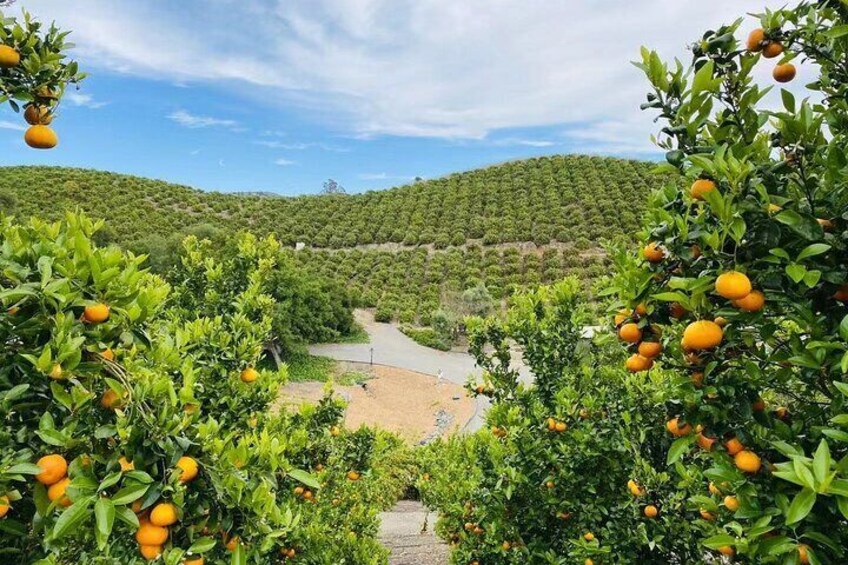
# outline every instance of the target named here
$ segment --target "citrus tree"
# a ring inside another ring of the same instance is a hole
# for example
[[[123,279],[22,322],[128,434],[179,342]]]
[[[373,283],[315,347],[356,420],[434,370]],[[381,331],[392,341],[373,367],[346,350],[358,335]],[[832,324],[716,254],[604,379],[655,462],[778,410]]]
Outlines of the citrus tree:
[[[331,398],[298,412],[270,409],[271,393],[283,382],[286,372],[255,369],[269,326],[262,314],[269,298],[254,286],[265,266],[261,241],[244,238],[242,277],[231,271],[220,295],[209,286],[189,313],[180,287],[175,290],[143,269],[143,258],[113,248],[98,248],[91,239],[101,224],[71,213],[61,222],[16,224],[10,218],[0,217],[0,340],[4,345],[0,356],[0,550],[3,560],[54,565],[74,563],[123,564],[152,561],[175,564],[300,562],[324,565],[385,562],[385,552],[376,541],[377,513],[397,496],[402,481],[393,469],[380,466],[379,459],[390,461],[399,448],[395,439],[369,430],[347,431],[340,426],[343,407]],[[215,260],[199,261],[196,243],[189,242],[186,266],[203,265],[209,274],[226,272]],[[220,300],[232,301],[222,316],[207,309]]]
[[[517,295],[506,319],[470,320],[471,350],[485,372],[484,382],[470,382],[469,389],[493,399],[482,438],[438,445],[425,451],[418,485],[424,501],[443,513],[437,531],[456,546],[452,562],[464,564],[509,563],[693,563],[700,558],[695,529],[679,517],[688,502],[676,486],[677,477],[661,468],[670,442],[662,433],[663,420],[654,407],[667,399],[662,379],[652,380],[642,375],[630,375],[618,367],[620,354],[604,337],[595,343],[582,337],[583,326],[591,319],[581,302],[577,279],[566,279],[558,284]],[[512,362],[512,342],[521,347],[523,359],[533,374],[533,383],[524,381]]]
[[[79,84],[86,76],[79,71],[77,62],[67,60],[66,50],[74,46],[66,41],[69,32],[63,31],[52,24],[47,28],[40,22],[24,11],[21,19],[6,17],[0,11],[0,104],[7,102],[16,113],[22,110],[25,120],[30,126],[25,133],[25,141],[31,147],[39,149],[50,149],[58,144],[58,136],[49,126],[56,115],[61,98],[68,86]]]
[[[631,347],[630,371],[647,371],[657,359],[676,374],[665,406],[672,445],[667,458],[681,476],[701,477],[701,491],[690,496],[690,515],[705,527],[704,547],[741,561],[760,563],[845,563],[848,543],[848,377],[848,253],[848,159],[846,155],[848,66],[848,5],[838,1],[821,1],[761,14],[758,27],[741,43],[737,38],[743,20],[707,32],[693,47],[692,65],[665,64],[656,53],[645,50],[637,66],[644,70],[653,88],[643,107],[656,111],[664,125],[656,141],[668,152],[660,171],[680,173],[685,181],[672,183],[654,195],[645,216],[644,247],[638,259],[621,259],[614,287],[621,299],[616,320],[619,336]],[[761,86],[755,77],[762,66],[769,65],[774,83],[792,82],[800,65],[809,82],[792,90]]]

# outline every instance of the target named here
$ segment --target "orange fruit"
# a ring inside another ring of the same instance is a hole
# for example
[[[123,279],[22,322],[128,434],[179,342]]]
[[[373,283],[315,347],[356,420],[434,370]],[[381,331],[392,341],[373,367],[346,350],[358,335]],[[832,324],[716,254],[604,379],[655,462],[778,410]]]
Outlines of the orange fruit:
[[[0,68],[12,68],[17,66],[20,62],[20,53],[12,47],[7,45],[0,45]]]
[[[846,284],[842,284],[836,292],[834,293],[833,298],[839,301],[844,302],[848,302],[848,283]]]
[[[713,321],[721,328],[723,328],[727,325],[728,321],[726,318],[719,316],[715,317]]]
[[[750,280],[745,274],[735,271],[728,271],[718,276],[715,285],[715,289],[718,294],[727,299],[734,300],[746,297],[752,290],[752,286]]]
[[[132,503],[131,508],[132,512],[136,514],[138,514],[142,512],[142,499],[137,499]]]
[[[115,356],[114,351],[110,348],[106,349],[100,353],[101,358],[111,362],[115,360]]]
[[[51,454],[42,457],[37,461],[37,466],[41,468],[42,472],[36,475],[36,479],[41,483],[47,486],[53,485],[66,476],[68,468],[68,464],[64,457],[58,454]]]
[[[183,456],[177,461],[176,467],[182,471],[179,480],[183,483],[187,483],[193,480],[198,474],[198,463],[194,458],[187,456]]]
[[[804,565],[808,565],[810,561],[809,560],[809,553],[808,555],[809,546],[804,544],[800,544],[797,549],[800,563]]]
[[[834,225],[832,221],[831,220],[818,218],[817,221],[824,231],[829,231],[833,229]]]
[[[504,551],[508,551],[511,549],[511,545],[510,542],[506,541],[504,541],[501,546],[503,550]]]
[[[162,545],[140,545],[140,554],[146,559],[151,561],[157,559],[161,554],[163,549]]]
[[[761,461],[760,457],[751,451],[743,450],[736,454],[734,458],[735,465],[744,472],[753,474],[758,472],[761,467]]]
[[[652,519],[656,518],[658,514],[658,510],[656,506],[652,505],[649,505],[644,508],[644,514],[646,518]]]
[[[632,315],[632,311],[628,309],[622,309],[615,315],[614,320],[615,325],[618,326],[624,322]]]
[[[688,325],[684,331],[682,342],[683,348],[687,350],[702,350],[714,348],[720,344],[723,338],[723,331],[715,322],[706,320],[699,320]]]
[[[184,558],[183,565],[205,565],[205,560],[203,556],[192,556]]]
[[[635,309],[636,316],[643,317],[648,314],[647,306],[645,303],[639,303]]]
[[[27,123],[31,125],[48,125],[53,121],[53,116],[48,107],[35,104],[29,104],[24,111],[24,118]]]
[[[347,479],[351,481],[356,481],[360,479],[361,477],[360,473],[356,471],[352,470],[347,473]]]
[[[761,412],[765,410],[766,406],[764,401],[763,399],[758,397],[752,404],[752,409],[757,412]]]
[[[584,534],[583,538],[587,541],[593,541],[595,538],[594,534],[590,532],[588,532]]]
[[[59,506],[67,507],[73,504],[66,494],[67,488],[71,481],[66,477],[51,485],[48,489],[48,497],[51,502],[56,502]]]
[[[675,417],[667,422],[666,427],[669,432],[676,437],[682,437],[687,435],[692,432],[692,427],[689,423],[684,423],[681,427],[679,418]]]
[[[731,546],[723,546],[718,549],[718,550],[722,555],[729,556],[734,556],[735,554],[735,549]]]
[[[763,50],[763,56],[766,58],[771,59],[776,57],[780,55],[784,52],[784,46],[780,42],[774,41],[770,41]]]
[[[555,429],[556,431],[561,433],[566,431],[567,429],[567,425],[565,422],[559,421],[557,423],[556,421]]]
[[[739,508],[740,504],[737,498],[733,496],[728,496],[724,498],[724,504],[727,509],[732,512],[736,512]]]
[[[127,459],[127,457],[121,456],[118,461],[122,472],[126,472],[131,471],[135,469],[133,461]]]
[[[107,304],[99,303],[98,304],[90,305],[85,307],[83,315],[83,321],[87,323],[97,324],[105,322],[110,317],[110,308]]]
[[[240,375],[240,379],[245,383],[251,383],[257,380],[259,374],[253,367],[248,367],[242,371]]]
[[[644,247],[643,251],[643,255],[646,260],[651,263],[658,263],[662,261],[665,257],[665,253],[663,249],[655,242],[650,242]]]
[[[744,450],[744,446],[738,438],[734,437],[726,441],[725,446],[728,452],[731,456],[735,456],[736,454]]]
[[[638,484],[634,479],[630,479],[627,484],[628,489],[633,496],[645,496],[645,489]]]
[[[555,431],[556,429],[556,420],[551,417],[547,419],[547,427],[549,431]]]
[[[716,189],[716,184],[713,180],[707,179],[698,179],[691,185],[690,194],[695,200],[704,200],[706,194]]]
[[[645,357],[636,353],[627,359],[625,366],[628,371],[634,373],[642,372],[650,369],[653,364],[653,360]]]
[[[661,354],[662,350],[662,344],[658,342],[649,342],[645,341],[640,343],[638,347],[638,352],[641,356],[649,359],[653,359],[657,357]]]
[[[797,73],[796,67],[790,63],[783,63],[785,64],[780,64],[775,67],[773,73],[773,78],[780,83],[787,83],[793,80]]]
[[[775,415],[778,419],[785,420],[788,416],[789,410],[785,407],[778,407],[775,411]]]
[[[697,437],[697,442],[700,448],[707,452],[711,451],[716,440],[703,434],[704,433],[699,433]]]
[[[620,339],[628,343],[638,343],[642,337],[642,330],[633,322],[622,325],[619,331],[619,335]]]
[[[696,388],[700,388],[703,384],[704,378],[704,372],[697,371],[691,374],[691,382]]]
[[[234,536],[228,540],[226,543],[226,549],[231,552],[235,551],[239,544],[240,540],[238,536]]]
[[[759,290],[755,290],[743,298],[738,299],[733,301],[733,305],[746,312],[756,312],[762,309],[765,303],[765,298],[763,293]]]
[[[178,511],[176,506],[171,503],[160,503],[153,507],[150,516],[150,523],[156,526],[170,526],[178,521]]]
[[[674,302],[669,305],[669,313],[673,318],[678,319],[683,318],[686,314],[686,310],[679,302]]]
[[[761,28],[757,28],[752,31],[749,35],[746,44],[748,51],[755,52],[760,52],[763,48],[763,43],[765,40],[765,31]]]
[[[118,394],[114,390],[110,388],[105,391],[101,398],[100,403],[103,408],[108,409],[113,409],[121,407],[122,400]]]
[[[143,546],[161,546],[166,542],[169,536],[168,528],[154,525],[148,522],[142,522],[139,527],[136,533],[135,538],[138,543]]]
[[[55,147],[58,143],[58,136],[51,128],[45,125],[34,125],[26,130],[24,138],[27,145],[36,149],[50,149]]]
[[[712,482],[710,482],[708,486],[708,489],[711,495],[717,495],[721,494],[721,492],[716,485]]]
[[[4,518],[8,513],[11,508],[9,497],[3,494],[0,498],[0,519]]]
[[[583,408],[582,410],[581,408],[578,414],[581,419],[587,419],[590,417],[590,413],[587,409]]]
[[[700,509],[700,514],[702,518],[703,519],[707,521],[711,521],[715,520],[716,516],[712,513],[708,511],[705,509]]]
[[[594,561],[590,558],[588,558],[584,561],[584,565],[594,565]]]

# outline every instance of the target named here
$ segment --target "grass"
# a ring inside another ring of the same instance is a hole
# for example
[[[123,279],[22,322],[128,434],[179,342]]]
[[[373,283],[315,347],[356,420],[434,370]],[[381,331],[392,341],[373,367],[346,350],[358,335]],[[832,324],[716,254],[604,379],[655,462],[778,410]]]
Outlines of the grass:
[[[336,361],[330,358],[311,355],[307,353],[301,353],[293,356],[287,361],[289,382],[326,382],[332,379],[341,386],[353,386],[369,380],[372,376],[367,373],[360,371],[349,371],[339,374],[335,371]]]
[[[360,324],[356,323],[353,329],[349,335],[341,337],[341,338],[335,341],[336,343],[347,344],[364,344],[370,342],[370,337],[368,334]]]

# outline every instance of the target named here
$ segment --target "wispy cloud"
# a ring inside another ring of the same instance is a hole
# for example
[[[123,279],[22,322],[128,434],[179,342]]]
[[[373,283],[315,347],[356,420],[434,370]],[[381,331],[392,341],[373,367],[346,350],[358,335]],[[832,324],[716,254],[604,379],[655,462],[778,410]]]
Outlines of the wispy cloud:
[[[230,119],[226,119],[209,116],[196,115],[192,114],[187,111],[181,109],[171,113],[166,117],[182,126],[193,129],[215,127],[221,127],[234,130],[241,129],[239,122]]]
[[[498,146],[522,146],[538,148],[552,147],[558,144],[558,142],[547,140],[540,140],[517,138],[505,138],[492,141],[492,144]]]
[[[349,148],[322,143],[316,142],[304,142],[286,143],[275,140],[258,140],[253,142],[258,145],[273,149],[277,149],[301,151],[311,149],[319,149],[324,151],[337,152],[350,152]]]
[[[63,95],[63,99],[67,101],[74,106],[81,107],[85,107],[91,109],[98,109],[107,106],[108,102],[96,101],[91,94],[81,93],[76,91],[70,90]]]
[[[379,173],[362,173],[356,176],[361,180],[369,181],[384,180],[394,180],[407,181],[411,180],[416,177],[404,175],[395,175],[389,174],[385,172]]]
[[[25,131],[26,127],[20,124],[13,122],[5,120],[0,120],[0,129],[6,129],[18,131]]]
[[[279,159],[274,160],[274,164],[278,165],[279,166],[289,166],[294,165],[297,163],[294,161],[283,158],[279,158]]]

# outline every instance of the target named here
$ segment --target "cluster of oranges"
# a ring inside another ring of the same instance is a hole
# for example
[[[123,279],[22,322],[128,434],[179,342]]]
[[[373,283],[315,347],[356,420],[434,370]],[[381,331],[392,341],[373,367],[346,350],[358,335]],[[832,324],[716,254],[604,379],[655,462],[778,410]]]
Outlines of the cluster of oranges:
[[[773,40],[767,37],[765,30],[761,28],[757,28],[750,33],[747,42],[747,50],[753,53],[761,52],[764,57],[770,59],[776,58],[784,53],[784,45],[779,41]],[[791,63],[777,64],[773,71],[773,77],[777,82],[784,83],[792,81],[795,77],[797,73],[796,67]]]
[[[564,421],[558,420],[552,417],[550,417],[546,420],[546,424],[548,431],[561,433],[566,431],[568,427]]]
[[[179,522],[179,513],[177,507],[171,502],[158,502],[150,511],[142,510],[140,499],[133,504],[133,510],[138,514],[139,526],[135,536],[141,555],[148,560],[156,560],[161,554],[170,534],[169,527]],[[197,461],[190,456],[183,456],[177,461],[176,468],[180,471],[179,480],[182,484],[188,483],[195,479],[198,474],[199,468]],[[200,556],[186,558],[182,565],[204,565],[204,558]],[[124,459],[121,463],[122,470],[126,471],[135,467]]]
[[[640,372],[648,370],[653,366],[654,360],[658,358],[662,352],[663,347],[660,341],[661,333],[659,326],[654,325],[640,326],[639,321],[647,316],[647,305],[639,304],[634,311],[622,310],[615,316],[615,324],[618,328],[618,335],[621,340],[637,349],[627,360],[625,366],[629,372]],[[651,254],[654,250],[665,255],[663,251],[650,245],[645,248],[645,257],[657,257]]]
[[[36,101],[27,105],[24,112],[24,118],[30,126],[25,133],[25,142],[31,147],[38,149],[49,149],[55,147],[58,143],[58,136],[49,126],[53,119],[53,114],[51,107],[57,99],[54,93],[48,89],[44,88],[38,91]],[[18,67],[21,60],[20,52],[8,45],[0,45],[0,68],[11,69]]]
[[[293,489],[294,495],[309,503],[315,503],[316,500],[315,495],[312,490],[305,488],[302,486],[298,486]]]
[[[44,456],[38,460],[37,465],[42,471],[36,476],[36,480],[48,488],[48,496],[49,500],[59,506],[67,507],[71,505],[71,501],[66,492],[71,480],[67,477],[68,464],[65,458],[59,454],[50,454]]]

